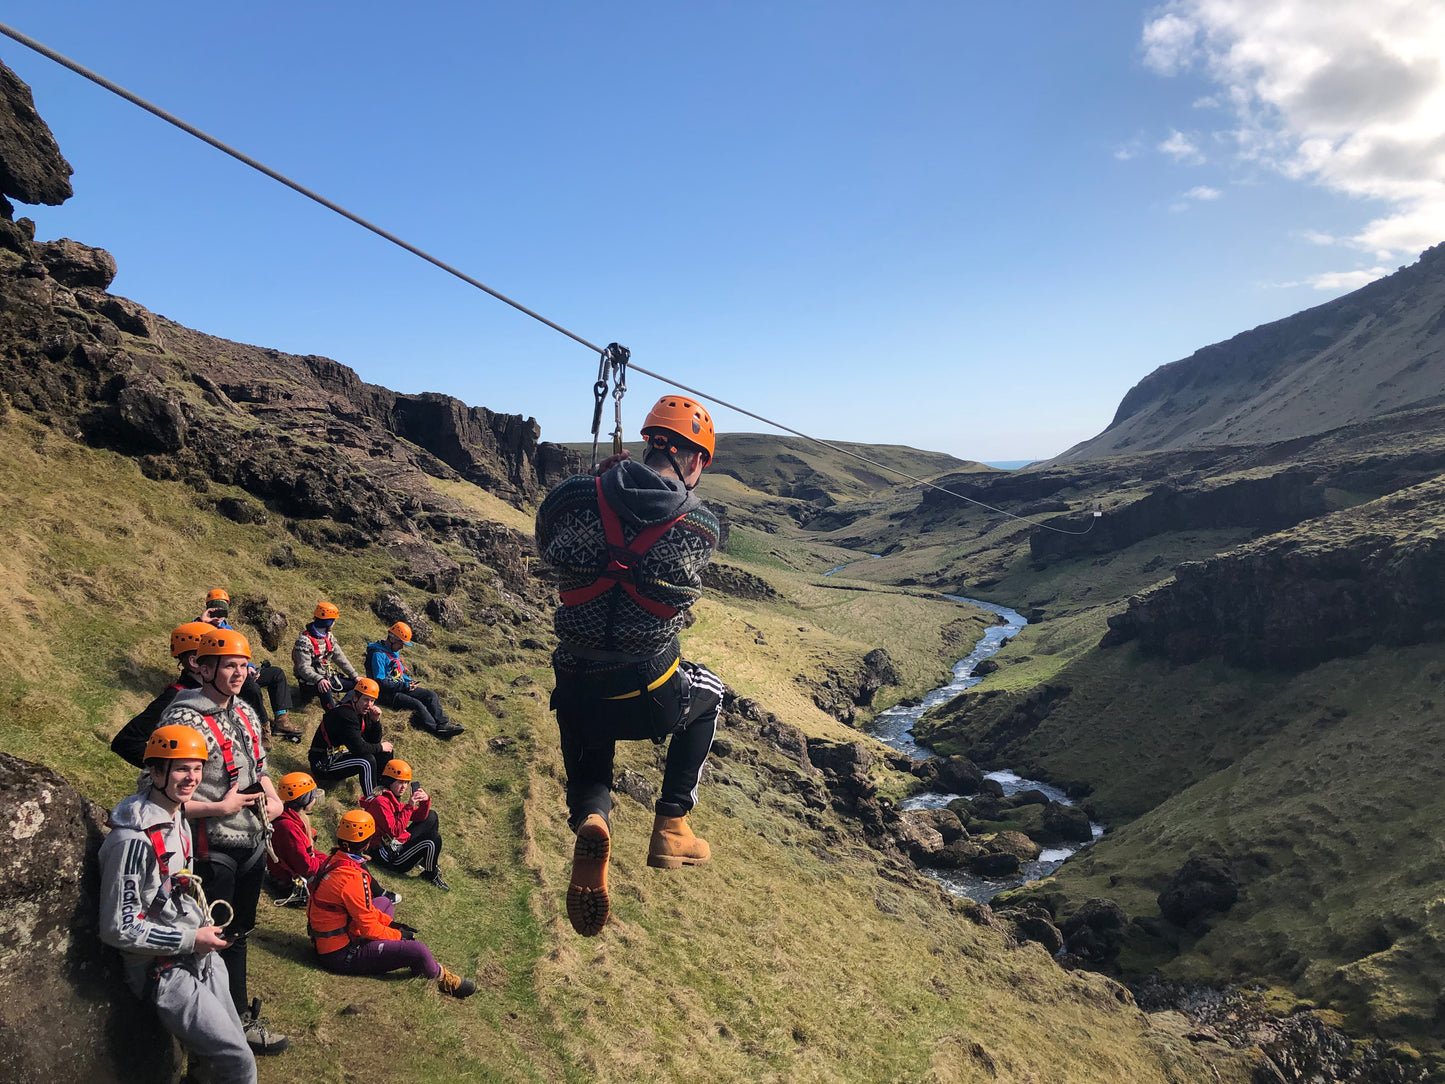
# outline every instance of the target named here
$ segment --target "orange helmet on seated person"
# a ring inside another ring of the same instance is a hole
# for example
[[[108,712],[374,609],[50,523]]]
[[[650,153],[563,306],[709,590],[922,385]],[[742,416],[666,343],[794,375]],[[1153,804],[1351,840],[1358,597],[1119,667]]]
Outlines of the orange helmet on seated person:
[[[188,652],[198,651],[202,638],[216,630],[208,622],[194,621],[180,625],[171,632],[171,657],[177,658]]]
[[[215,588],[208,591],[205,602],[209,605],[218,602],[228,604],[232,601],[227,591],[222,588]]]
[[[211,657],[240,656],[251,660],[252,654],[248,641],[244,635],[233,630],[209,628],[208,632],[202,639],[197,652],[197,659]]]
[[[205,740],[197,730],[184,724],[172,724],[159,727],[152,733],[147,743],[143,760],[167,760],[190,759],[205,761],[209,759],[209,751]]]
[[[362,696],[368,697],[374,700],[378,698],[380,694],[380,687],[377,681],[368,677],[364,677],[357,679],[353,690],[354,694]]]
[[[278,795],[283,802],[290,802],[302,797],[307,794],[317,790],[317,785],[313,777],[306,772],[296,771],[282,776],[276,787]]]
[[[413,631],[408,623],[401,621],[397,621],[389,627],[388,632],[404,643],[409,644],[413,642]]]
[[[336,830],[337,839],[352,843],[361,843],[372,837],[376,831],[375,819],[371,814],[363,810],[351,810],[342,815]]]
[[[411,782],[413,778],[413,772],[408,762],[393,757],[384,767],[381,774],[384,778],[393,779],[405,782]]]
[[[336,620],[339,616],[339,609],[332,603],[328,601],[320,601],[316,606],[313,612],[313,620]]]

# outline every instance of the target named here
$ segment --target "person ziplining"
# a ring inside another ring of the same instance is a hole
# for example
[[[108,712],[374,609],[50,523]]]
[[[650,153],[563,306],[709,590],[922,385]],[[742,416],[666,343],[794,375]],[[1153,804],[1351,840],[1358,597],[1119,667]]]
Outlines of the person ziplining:
[[[708,410],[687,396],[667,395],[651,409],[641,430],[648,443],[641,463],[624,450],[607,458],[590,473],[567,478],[548,493],[537,513],[536,538],[543,561],[555,568],[561,591],[553,622],[560,642],[552,658],[556,682],[551,704],[557,719],[565,768],[569,824],[576,834],[566,908],[572,927],[584,937],[600,934],[609,916],[610,796],[616,741],[648,739],[669,745],[647,858],[648,866],[670,869],[709,862],[710,845],[693,834],[687,819],[697,800],[700,776],[716,730],[723,694],[722,680],[704,667],[682,659],[678,635],[686,612],[701,595],[701,576],[718,542],[719,522],[692,492],[715,450],[715,432]]]

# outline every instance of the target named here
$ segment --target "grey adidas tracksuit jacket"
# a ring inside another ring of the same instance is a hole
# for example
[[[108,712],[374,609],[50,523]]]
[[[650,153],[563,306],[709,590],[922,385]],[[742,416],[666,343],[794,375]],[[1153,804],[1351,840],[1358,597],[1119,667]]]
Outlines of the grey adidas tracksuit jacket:
[[[122,801],[111,813],[112,830],[101,846],[100,937],[122,953],[127,983],[138,996],[151,1000],[163,1025],[186,1047],[201,1078],[218,1084],[256,1084],[255,1061],[229,993],[226,966],[215,952],[200,957],[194,952],[196,931],[208,923],[195,899],[174,889],[173,875],[190,866],[191,833],[180,809],[171,815],[149,799],[150,786],[143,781],[141,792]],[[161,831],[161,850],[171,874],[163,878],[151,831]]]

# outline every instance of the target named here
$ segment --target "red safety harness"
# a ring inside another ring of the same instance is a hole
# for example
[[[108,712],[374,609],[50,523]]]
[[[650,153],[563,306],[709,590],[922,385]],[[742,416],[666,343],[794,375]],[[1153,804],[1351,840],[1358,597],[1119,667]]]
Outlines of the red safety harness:
[[[161,886],[146,913],[147,920],[153,918],[171,897],[166,882],[172,876],[166,856],[172,852],[164,850],[164,831],[161,825],[146,831],[154,851],[161,880]],[[180,834],[181,840],[181,856],[183,860],[182,870],[189,870],[191,862],[191,853],[186,834],[183,830]]]
[[[311,643],[313,655],[313,664],[318,670],[322,666],[328,664],[330,655],[335,649],[333,640],[329,632],[319,639],[307,631],[306,634]]]
[[[569,607],[582,605],[619,586],[641,608],[657,617],[667,620],[677,615],[679,609],[645,597],[639,592],[638,579],[641,560],[663,535],[688,514],[684,513],[670,520],[645,527],[629,544],[625,542],[621,520],[604,496],[601,478],[596,479],[597,502],[609,551],[609,562],[593,584],[559,593],[561,602]]]
[[[233,742],[222,730],[213,715],[202,715],[221,753],[230,786],[235,786],[241,771],[235,761]],[[262,746],[257,733],[246,713],[233,703],[232,710],[242,721],[250,739],[252,748],[253,766],[259,766],[262,759]],[[209,859],[209,844],[207,828],[208,817],[196,820],[196,854],[199,859]]]

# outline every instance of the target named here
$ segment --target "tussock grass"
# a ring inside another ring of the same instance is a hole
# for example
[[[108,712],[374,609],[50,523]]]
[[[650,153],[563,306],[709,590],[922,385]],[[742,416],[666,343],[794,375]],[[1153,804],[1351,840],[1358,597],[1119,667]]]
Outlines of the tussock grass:
[[[664,1080],[1205,1081],[1216,1078],[1180,1053],[1104,978],[1063,972],[1037,949],[1014,950],[931,885],[888,869],[829,811],[811,828],[800,803],[743,759],[719,763],[694,819],[717,850],[711,866],[672,873],[644,867],[650,812],[623,796],[616,814],[615,920],[598,940],[577,939],[561,910],[570,853],[545,651],[518,651],[501,631],[473,625],[412,656],[426,679],[448,694],[468,733],[445,745],[387,718],[386,730],[437,802],[447,847],[441,865],[454,891],[380,874],[403,891],[402,912],[446,965],[479,978],[481,993],[458,1004],[417,979],[343,979],[313,967],[301,913],[264,906],[251,957],[251,983],[275,1026],[297,1039],[291,1051],[260,1063],[262,1081],[446,1080],[451,1081]],[[149,481],[125,457],[84,448],[12,412],[0,421],[9,468],[0,479],[0,748],[50,765],[108,805],[134,788],[134,772],[107,751],[108,740],[171,674],[165,635],[194,614],[207,587],[225,585],[237,599],[263,594],[299,628],[318,596],[330,597],[343,611],[336,632],[354,660],[380,626],[365,608],[382,586],[421,606],[425,597],[398,581],[383,550],[306,550],[278,521],[242,526],[217,517],[209,503],[181,484]],[[857,736],[814,708],[794,676],[852,651],[887,645],[912,685],[925,686],[951,654],[943,632],[971,619],[957,606],[900,592],[837,592],[796,577],[784,586],[796,605],[706,601],[687,650],[810,735]],[[324,837],[358,794],[349,782],[330,795],[315,819]],[[619,764],[658,782],[656,751],[648,744],[626,747]],[[271,755],[276,772],[302,767],[305,746],[278,745]],[[460,594],[488,605],[487,573],[466,570]],[[295,547],[301,567],[278,570],[265,559],[280,541]],[[478,510],[491,505],[455,482],[447,494]],[[741,636],[751,624],[771,650]]]

